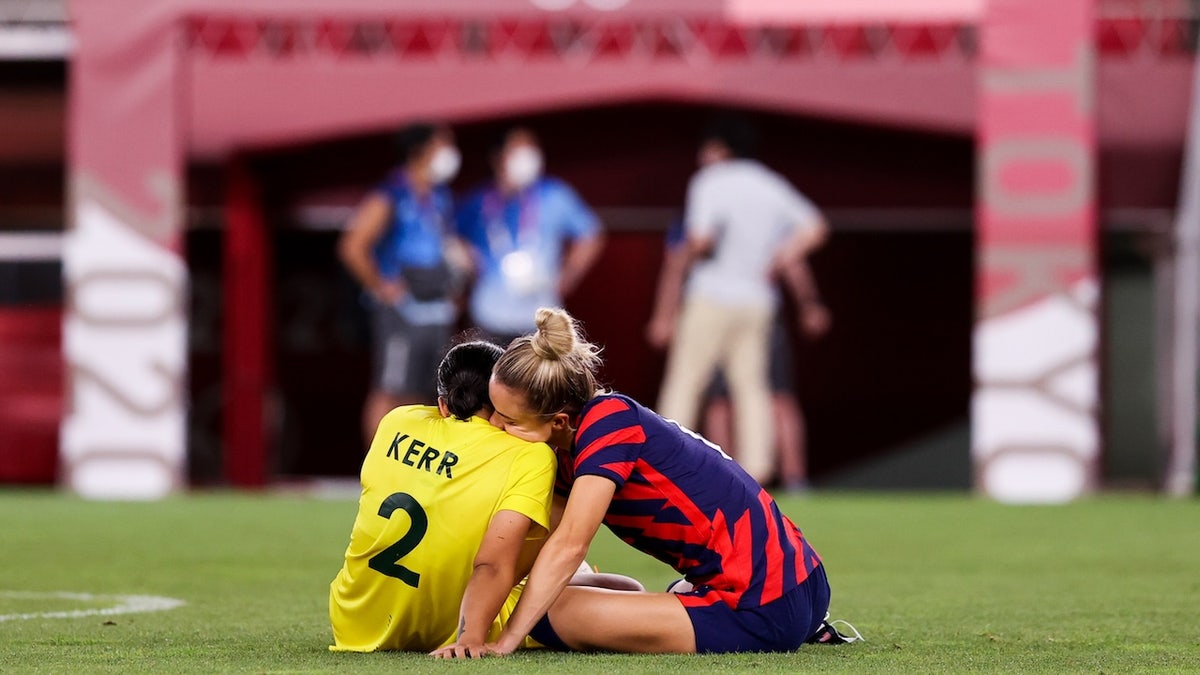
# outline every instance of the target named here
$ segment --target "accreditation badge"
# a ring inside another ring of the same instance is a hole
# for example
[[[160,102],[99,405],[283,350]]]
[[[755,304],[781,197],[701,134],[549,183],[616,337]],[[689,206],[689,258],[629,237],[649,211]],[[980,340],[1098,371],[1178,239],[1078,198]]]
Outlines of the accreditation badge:
[[[500,267],[508,288],[518,295],[531,295],[538,289],[538,282],[534,259],[528,251],[519,250],[508,253],[502,258]]]

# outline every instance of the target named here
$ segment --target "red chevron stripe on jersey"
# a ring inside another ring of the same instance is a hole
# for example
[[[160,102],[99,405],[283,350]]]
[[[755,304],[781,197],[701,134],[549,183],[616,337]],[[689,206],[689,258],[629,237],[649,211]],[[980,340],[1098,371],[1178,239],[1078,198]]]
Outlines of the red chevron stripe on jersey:
[[[593,404],[589,404],[586,408],[586,413],[582,415],[582,419],[579,427],[576,432],[577,438],[587,432],[590,427],[596,422],[608,416],[618,412],[629,410],[630,406],[619,398],[607,398]]]
[[[794,524],[780,512],[772,497],[735,463],[708,442],[628,398],[617,394],[604,394],[593,399],[583,408],[570,457],[572,471],[560,471],[560,479],[592,474],[612,480],[617,487],[604,522],[620,539],[675,568],[702,591],[683,602],[702,606],[722,601],[733,607],[756,607],[777,599],[804,581],[821,560]]]
[[[616,430],[592,441],[589,445],[579,452],[574,462],[577,466],[598,451],[611,446],[626,443],[642,443],[646,439],[644,431],[639,425]]]

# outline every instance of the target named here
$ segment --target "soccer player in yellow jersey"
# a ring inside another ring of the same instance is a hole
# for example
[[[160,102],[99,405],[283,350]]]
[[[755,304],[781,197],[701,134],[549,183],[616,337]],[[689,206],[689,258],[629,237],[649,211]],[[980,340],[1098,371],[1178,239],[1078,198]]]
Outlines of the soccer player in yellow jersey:
[[[502,349],[487,342],[466,342],[451,349],[437,370],[438,406],[405,406],[394,409],[382,419],[361,469],[362,494],[344,565],[330,586],[330,615],[336,651],[415,650],[429,651],[452,645],[479,646],[496,638],[520,596],[519,581],[526,575],[550,526],[551,493],[556,467],[554,452],[545,444],[521,441],[489,424],[488,380]]]

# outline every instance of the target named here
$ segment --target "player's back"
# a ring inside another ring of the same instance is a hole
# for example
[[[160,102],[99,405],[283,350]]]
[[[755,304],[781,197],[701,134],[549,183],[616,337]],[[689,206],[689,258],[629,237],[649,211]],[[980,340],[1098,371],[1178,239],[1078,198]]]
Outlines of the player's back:
[[[344,565],[330,587],[330,612],[336,650],[369,651],[381,649],[431,650],[454,641],[461,599],[470,577],[475,556],[493,515],[502,508],[523,513],[535,522],[533,529],[544,536],[555,464],[553,452],[544,444],[531,444],[507,435],[477,416],[465,421],[442,417],[435,407],[408,406],[395,409],[382,420],[361,471],[363,490]]]
[[[609,478],[619,485],[603,521],[621,540],[677,569],[695,584],[711,585],[728,604],[739,607],[758,606],[774,600],[803,581],[820,560],[799,529],[780,510],[768,493],[719,447],[623,395],[610,393],[594,397],[584,408],[575,447],[575,475],[591,474]]]

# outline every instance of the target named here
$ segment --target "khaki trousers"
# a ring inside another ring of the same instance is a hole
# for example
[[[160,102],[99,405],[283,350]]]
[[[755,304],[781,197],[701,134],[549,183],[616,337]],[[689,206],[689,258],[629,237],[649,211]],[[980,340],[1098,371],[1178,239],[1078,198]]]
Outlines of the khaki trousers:
[[[768,371],[769,333],[773,316],[769,308],[745,308],[720,305],[700,299],[690,298],[685,300],[670,350],[658,406],[658,413],[691,429],[696,429],[703,395],[717,368],[722,367],[727,380],[733,407],[738,463],[760,483],[770,479],[774,468],[772,450],[774,439]]]

